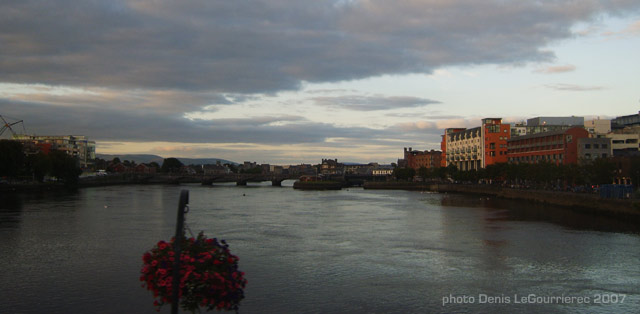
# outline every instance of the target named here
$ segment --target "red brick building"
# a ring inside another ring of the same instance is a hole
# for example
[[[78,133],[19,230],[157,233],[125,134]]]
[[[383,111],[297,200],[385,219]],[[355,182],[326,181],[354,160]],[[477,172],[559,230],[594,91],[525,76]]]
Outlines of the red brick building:
[[[404,159],[407,164],[407,166],[416,170],[422,167],[429,169],[437,168],[441,166],[442,152],[434,150],[428,151],[415,151],[410,148],[404,148]]]
[[[511,138],[508,142],[508,161],[514,163],[536,163],[544,161],[559,164],[569,164],[578,162],[578,140],[582,138],[588,138],[590,133],[582,127],[575,127],[565,130],[552,131],[521,136]]]

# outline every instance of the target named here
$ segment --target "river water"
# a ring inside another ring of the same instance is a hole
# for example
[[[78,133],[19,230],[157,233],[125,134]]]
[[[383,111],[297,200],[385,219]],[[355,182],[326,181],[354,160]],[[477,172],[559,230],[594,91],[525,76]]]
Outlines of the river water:
[[[579,214],[559,208],[472,196],[401,191],[374,191],[355,188],[341,191],[294,191],[289,180],[284,187],[272,187],[266,183],[244,187],[229,185],[207,186],[192,185],[172,186],[152,185],[88,188],[66,193],[5,194],[0,197],[0,313],[155,313],[151,293],[140,286],[139,276],[142,254],[161,239],[167,240],[174,234],[178,199],[181,188],[190,190],[190,210],[185,218],[194,234],[201,230],[211,237],[226,239],[232,252],[240,257],[239,268],[245,272],[248,283],[240,313],[548,313],[631,313],[640,311],[640,229],[638,225]],[[170,308],[165,306],[161,312],[168,313]]]

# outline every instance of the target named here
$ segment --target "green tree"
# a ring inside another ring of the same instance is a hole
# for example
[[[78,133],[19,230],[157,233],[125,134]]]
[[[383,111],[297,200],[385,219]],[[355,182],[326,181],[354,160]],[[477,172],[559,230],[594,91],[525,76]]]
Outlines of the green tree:
[[[170,173],[178,172],[183,166],[182,162],[176,158],[167,158],[163,160],[163,163],[161,167],[161,172]]]
[[[17,177],[24,168],[25,155],[24,155],[22,143],[16,141],[8,140],[0,140],[0,177],[5,177],[13,178]]]
[[[416,172],[415,169],[406,167],[408,168],[395,168],[393,173],[394,177],[398,180],[407,180],[407,181],[413,178],[414,177]]]

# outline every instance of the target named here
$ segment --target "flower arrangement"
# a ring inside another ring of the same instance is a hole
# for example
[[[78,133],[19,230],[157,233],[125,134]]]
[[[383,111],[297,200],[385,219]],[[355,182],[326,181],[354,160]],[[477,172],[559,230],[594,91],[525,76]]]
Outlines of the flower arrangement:
[[[231,254],[225,241],[218,242],[215,238],[209,239],[200,232],[196,238],[183,238],[180,257],[180,288],[179,292],[180,306],[183,310],[193,312],[200,311],[200,307],[205,307],[207,311],[215,309],[220,310],[238,310],[239,303],[244,297],[243,289],[247,282],[244,278],[244,273],[238,270],[238,257]],[[173,269],[175,260],[174,245],[175,237],[170,242],[160,241],[154,248],[143,255],[143,265],[140,280],[143,281],[143,286],[152,291],[155,299],[154,304],[158,312],[164,304],[172,302]]]

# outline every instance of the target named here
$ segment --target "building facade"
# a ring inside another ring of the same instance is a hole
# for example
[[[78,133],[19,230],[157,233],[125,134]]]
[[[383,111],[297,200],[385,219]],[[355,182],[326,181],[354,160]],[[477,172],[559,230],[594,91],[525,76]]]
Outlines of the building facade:
[[[584,117],[578,117],[573,116],[569,117],[538,117],[527,119],[527,126],[538,126],[551,125],[558,126],[562,125],[571,126],[584,126]]]
[[[589,133],[582,127],[574,127],[566,130],[552,131],[527,135],[511,138],[508,142],[508,161],[512,163],[530,163],[549,162],[559,164],[578,163],[578,149],[579,139],[589,138]]]
[[[501,118],[484,118],[480,127],[469,129],[446,129],[441,145],[445,156],[445,166],[454,165],[459,169],[464,171],[469,170],[478,170],[492,164],[503,162],[507,162],[507,142],[511,136],[511,129],[510,124],[503,124]]]
[[[422,167],[429,169],[438,168],[441,166],[442,152],[434,150],[426,151],[420,151],[412,150],[412,148],[408,148],[404,147],[404,162],[406,163],[406,167],[409,167],[417,170]]]
[[[56,150],[63,151],[69,155],[77,158],[80,168],[87,168],[94,164],[96,156],[95,153],[95,141],[91,141],[85,136],[76,136],[72,135],[64,136],[42,136],[19,134],[13,135],[13,140],[19,141],[24,143],[27,145],[36,145],[45,153],[51,150]]]
[[[588,162],[595,159],[600,158],[608,158],[613,156],[612,151],[611,138],[601,137],[592,137],[590,138],[580,138],[578,141],[578,160],[581,162]]]
[[[589,120],[584,122],[584,126],[590,134],[601,135],[607,134],[611,132],[611,120],[603,119],[596,119],[592,120]]]
[[[640,111],[636,114],[621,116],[617,117],[611,121],[612,127],[613,128],[619,129],[620,128],[624,128],[625,126],[629,126],[640,125]]]

